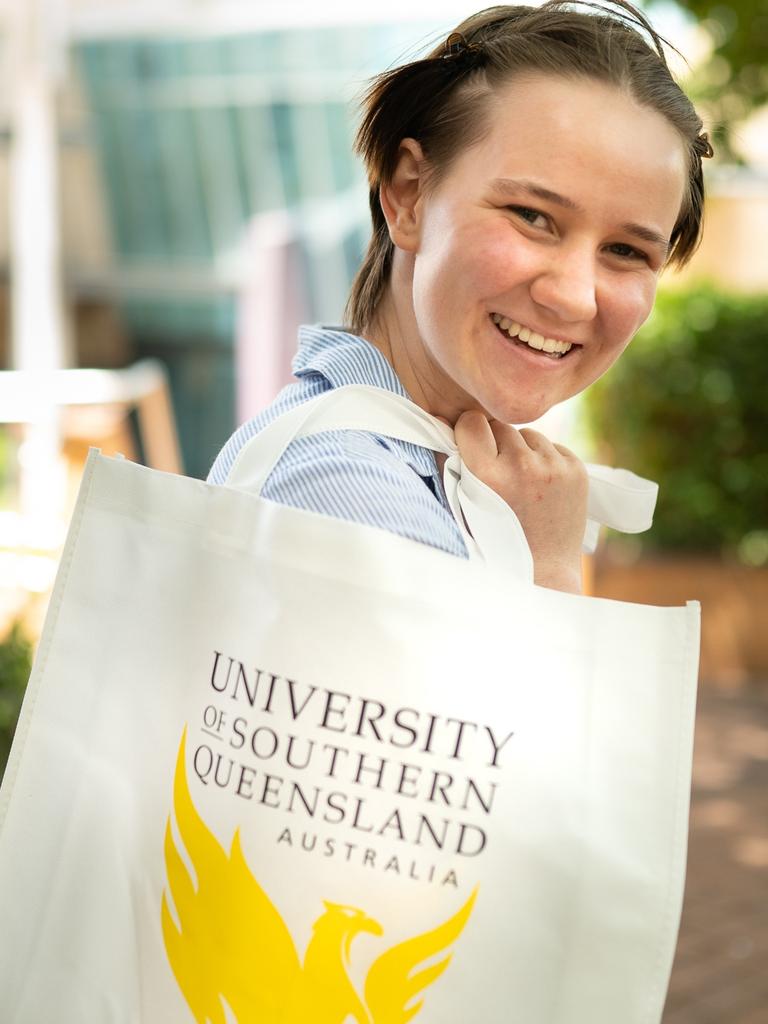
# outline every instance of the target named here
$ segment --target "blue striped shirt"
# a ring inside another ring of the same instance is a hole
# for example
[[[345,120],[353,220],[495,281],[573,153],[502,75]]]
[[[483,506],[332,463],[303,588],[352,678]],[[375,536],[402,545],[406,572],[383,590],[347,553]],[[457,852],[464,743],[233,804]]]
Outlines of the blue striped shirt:
[[[362,431],[336,430],[300,438],[289,445],[262,488],[262,496],[276,502],[357,523],[375,526],[466,559],[469,555],[448,505],[433,452],[410,443]],[[208,477],[208,483],[224,484],[239,450],[256,434],[280,414],[328,390],[350,384],[370,385],[408,397],[392,367],[381,353],[367,341],[336,327],[304,326],[299,329],[299,348],[291,366],[298,382],[287,385],[268,408],[241,426],[232,436],[216,458]]]

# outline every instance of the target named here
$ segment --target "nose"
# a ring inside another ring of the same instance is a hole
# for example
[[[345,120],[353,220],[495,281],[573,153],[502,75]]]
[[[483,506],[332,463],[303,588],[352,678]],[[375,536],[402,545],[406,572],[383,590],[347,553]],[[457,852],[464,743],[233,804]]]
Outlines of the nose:
[[[597,287],[595,258],[592,251],[583,246],[570,248],[548,253],[544,264],[534,278],[530,287],[530,295],[535,304],[546,310],[555,318],[564,323],[588,322],[594,318],[597,312]]]

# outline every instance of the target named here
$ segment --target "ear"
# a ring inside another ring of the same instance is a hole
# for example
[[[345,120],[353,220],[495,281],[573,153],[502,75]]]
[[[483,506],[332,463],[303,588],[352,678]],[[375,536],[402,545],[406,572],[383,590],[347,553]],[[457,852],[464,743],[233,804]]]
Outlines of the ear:
[[[388,226],[390,237],[395,246],[406,251],[413,252],[418,248],[420,203],[423,191],[426,161],[420,144],[412,138],[406,138],[401,141],[396,166],[390,182],[382,185],[379,192],[381,207]]]

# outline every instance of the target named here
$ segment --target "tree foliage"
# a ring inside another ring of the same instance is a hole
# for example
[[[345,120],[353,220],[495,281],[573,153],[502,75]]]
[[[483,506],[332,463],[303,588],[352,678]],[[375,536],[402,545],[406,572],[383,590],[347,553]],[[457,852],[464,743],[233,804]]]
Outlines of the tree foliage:
[[[8,634],[0,643],[0,779],[4,771],[26,686],[31,669],[33,652],[32,644],[24,635],[21,624],[17,622],[13,624]]]
[[[586,408],[592,430],[607,459],[660,483],[660,497],[652,530],[642,538],[644,548],[717,552],[734,556],[749,565],[768,563],[768,452],[764,446],[768,431],[767,377],[765,359],[765,326],[768,321],[768,295],[742,296],[726,294],[702,283],[689,291],[660,293],[653,314],[613,369],[586,393]]]
[[[712,0],[676,0],[678,6],[689,12],[710,36],[713,46],[711,57],[696,72],[686,88],[697,103],[706,107],[712,126],[712,140],[718,155],[730,160],[739,160],[733,149],[733,126],[760,106],[768,103],[768,0],[733,0],[728,4]]]

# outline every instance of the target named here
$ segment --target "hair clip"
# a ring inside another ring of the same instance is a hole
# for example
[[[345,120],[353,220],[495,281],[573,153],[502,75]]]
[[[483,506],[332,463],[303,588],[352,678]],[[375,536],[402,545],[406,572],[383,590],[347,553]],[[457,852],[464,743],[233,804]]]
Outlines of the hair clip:
[[[714,150],[709,140],[708,133],[704,132],[696,138],[697,149],[701,149],[701,158],[712,158],[714,155]]]
[[[476,58],[480,56],[482,52],[479,46],[473,43],[469,43],[461,33],[455,32],[449,35],[444,45],[444,51],[440,58],[447,60],[469,56]]]

